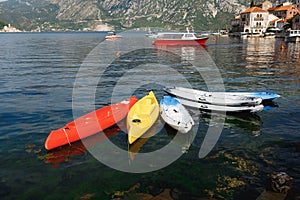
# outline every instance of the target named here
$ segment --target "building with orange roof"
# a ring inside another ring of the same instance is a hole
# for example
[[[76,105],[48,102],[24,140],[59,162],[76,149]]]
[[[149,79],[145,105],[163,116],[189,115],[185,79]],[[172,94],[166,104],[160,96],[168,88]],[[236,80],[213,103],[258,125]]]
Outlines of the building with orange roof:
[[[296,4],[288,2],[287,2],[285,3],[284,3],[280,6],[276,7],[272,9],[268,9],[269,12],[273,14],[282,19],[288,20],[294,17],[295,15],[300,14],[300,10],[297,8]]]
[[[262,35],[266,30],[268,26],[268,18],[269,12],[258,7],[252,7],[245,10],[240,13],[240,22],[239,26],[241,27],[243,33],[244,32],[245,32],[253,34]]]

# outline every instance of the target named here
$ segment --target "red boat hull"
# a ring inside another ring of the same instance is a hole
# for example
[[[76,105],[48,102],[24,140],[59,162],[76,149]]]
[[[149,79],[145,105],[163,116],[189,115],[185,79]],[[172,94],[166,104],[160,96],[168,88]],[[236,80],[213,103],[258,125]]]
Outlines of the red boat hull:
[[[191,40],[179,39],[178,40],[174,39],[159,39],[155,40],[153,44],[156,45],[166,46],[169,45],[190,45],[188,46],[193,45],[205,45],[207,40],[208,40],[208,37],[202,37],[204,38],[199,38]]]
[[[50,150],[82,139],[95,134],[115,124],[125,118],[127,114],[130,109],[138,100],[134,95],[126,101],[124,101],[101,108],[95,111],[89,113],[69,123],[65,126],[59,129],[52,131],[47,138],[45,144],[45,149]]]
[[[118,124],[108,128],[102,132],[95,134],[91,136],[75,142],[70,145],[65,145],[61,147],[54,149],[47,153],[44,159],[45,163],[51,164],[55,168],[59,167],[59,163],[66,162],[68,162],[72,156],[77,155],[84,154],[87,150],[88,147],[92,147],[114,135],[115,135],[120,131],[126,129],[126,122],[127,121],[123,120],[118,123]]]

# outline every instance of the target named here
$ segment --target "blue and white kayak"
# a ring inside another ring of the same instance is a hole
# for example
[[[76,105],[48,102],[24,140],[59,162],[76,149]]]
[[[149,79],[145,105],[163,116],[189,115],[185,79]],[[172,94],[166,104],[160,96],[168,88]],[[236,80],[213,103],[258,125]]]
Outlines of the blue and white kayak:
[[[162,118],[168,125],[182,133],[186,133],[189,132],[194,124],[194,122],[191,116],[184,106],[180,103],[177,99],[170,96],[164,96],[160,101],[160,114]]]
[[[260,98],[264,101],[270,101],[280,97],[280,95],[275,93],[267,92],[225,92],[231,95],[240,96],[238,95],[249,97],[255,97]]]
[[[281,96],[280,95],[272,93],[266,92],[210,92],[192,89],[188,88],[180,87],[171,87],[169,88],[164,88],[165,91],[170,94],[178,97],[186,99],[195,101],[200,103],[204,103],[218,105],[236,106],[247,105],[258,105],[262,103],[262,101],[272,100],[277,98]]]

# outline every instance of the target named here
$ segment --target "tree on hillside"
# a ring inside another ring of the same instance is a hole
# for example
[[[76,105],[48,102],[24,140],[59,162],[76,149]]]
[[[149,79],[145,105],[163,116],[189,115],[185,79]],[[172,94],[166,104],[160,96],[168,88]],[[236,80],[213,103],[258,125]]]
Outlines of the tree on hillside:
[[[0,29],[4,29],[2,28],[7,24],[5,23],[0,20]]]
[[[251,0],[250,7],[254,7],[254,0]]]

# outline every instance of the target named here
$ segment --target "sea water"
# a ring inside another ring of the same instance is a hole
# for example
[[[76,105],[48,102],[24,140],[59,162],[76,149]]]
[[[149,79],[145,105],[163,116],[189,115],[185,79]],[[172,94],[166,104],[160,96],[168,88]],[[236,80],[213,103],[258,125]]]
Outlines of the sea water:
[[[190,47],[156,48],[148,41],[135,43],[137,37],[143,40],[151,40],[142,33],[130,33],[118,41],[104,41],[105,32],[90,32],[88,33],[32,33],[0,34],[0,100],[0,137],[1,149],[0,195],[2,199],[77,199],[84,198],[107,199],[118,197],[136,199],[142,196],[166,193],[174,199],[191,198],[207,198],[211,196],[228,199],[254,199],[264,190],[268,174],[274,171],[284,171],[292,177],[293,191],[290,195],[290,200],[300,195],[300,106],[299,102],[300,43],[287,43],[280,39],[249,38],[245,39],[222,37],[210,38],[205,47]],[[159,164],[146,166],[153,170],[146,173],[132,173],[121,171],[105,164],[94,157],[92,150],[103,143],[105,133],[110,141],[124,151],[128,151],[125,120],[91,138],[87,138],[88,142],[78,142],[49,152],[45,150],[44,143],[50,131],[61,127],[83,114],[134,95],[141,98],[153,89],[158,100],[165,95],[163,87],[167,85],[188,86],[198,89],[224,89],[230,91],[266,91],[280,94],[281,97],[267,104],[270,109],[254,114],[243,113],[222,115],[217,113],[203,113],[189,108],[196,125],[189,134],[181,135],[169,127],[159,118],[152,130],[152,137],[144,139],[139,145],[131,150],[134,154],[128,153],[125,163],[116,163],[121,166],[133,165],[141,153],[158,151],[171,142],[183,149],[182,155],[166,166],[156,169]],[[211,151],[203,158],[199,158],[199,151],[210,127],[219,126],[219,117],[223,127],[219,135],[211,145]]]

